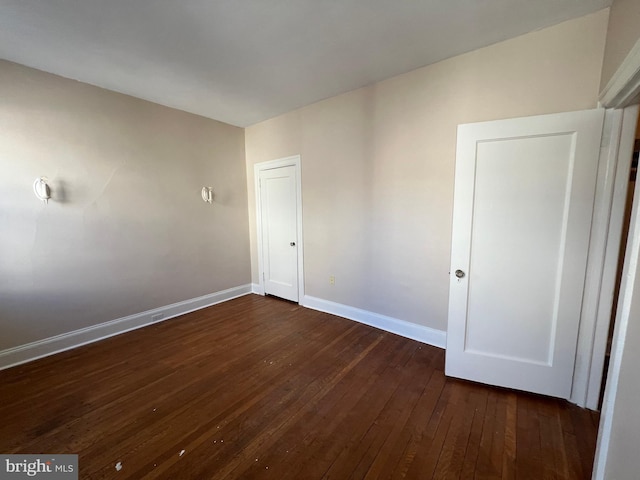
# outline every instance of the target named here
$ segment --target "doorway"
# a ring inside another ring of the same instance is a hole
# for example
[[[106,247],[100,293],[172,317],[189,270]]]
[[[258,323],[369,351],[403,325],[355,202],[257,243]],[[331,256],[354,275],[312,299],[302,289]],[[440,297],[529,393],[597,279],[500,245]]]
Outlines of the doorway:
[[[571,391],[586,269],[604,115],[604,109],[596,109],[462,125],[458,126],[451,273],[449,313],[446,359],[446,375],[568,399]]]
[[[298,303],[304,296],[304,278],[302,224],[302,202],[300,156],[295,156],[254,165],[254,172],[256,199],[257,241],[260,291],[265,294],[274,296]]]
[[[640,116],[639,114],[635,135],[634,146],[633,151],[628,179],[628,183],[622,223],[622,232],[620,241],[618,261],[613,298],[616,299],[619,297],[625,256],[627,248],[627,242],[631,218],[631,214],[634,197],[640,151]],[[617,315],[618,303],[614,301],[611,308],[610,323],[608,331],[605,356],[602,375],[602,386],[598,403],[598,409],[601,411],[611,354],[616,315]]]

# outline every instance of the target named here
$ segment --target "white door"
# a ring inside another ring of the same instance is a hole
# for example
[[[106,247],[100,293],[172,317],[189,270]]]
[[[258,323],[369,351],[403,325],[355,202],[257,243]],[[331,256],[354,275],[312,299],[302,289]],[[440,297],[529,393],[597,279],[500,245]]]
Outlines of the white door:
[[[604,109],[584,111],[462,125],[458,126],[448,331],[446,357],[446,375],[564,398],[570,397],[584,284],[604,113]]]
[[[260,171],[259,181],[261,208],[263,268],[263,276],[265,293],[293,301],[298,302],[298,255],[296,171],[294,166],[283,167]]]

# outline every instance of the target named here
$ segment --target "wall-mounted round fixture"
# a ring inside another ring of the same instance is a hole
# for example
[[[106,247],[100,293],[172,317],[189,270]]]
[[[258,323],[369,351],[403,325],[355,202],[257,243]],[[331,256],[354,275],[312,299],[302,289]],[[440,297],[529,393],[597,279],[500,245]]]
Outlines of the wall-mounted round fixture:
[[[202,188],[201,195],[204,202],[212,204],[213,202],[213,198],[214,196],[213,189],[214,188],[206,186]]]
[[[42,176],[36,179],[33,185],[34,192],[37,198],[41,200],[46,203],[48,203],[48,201],[51,197],[51,193],[47,177]]]

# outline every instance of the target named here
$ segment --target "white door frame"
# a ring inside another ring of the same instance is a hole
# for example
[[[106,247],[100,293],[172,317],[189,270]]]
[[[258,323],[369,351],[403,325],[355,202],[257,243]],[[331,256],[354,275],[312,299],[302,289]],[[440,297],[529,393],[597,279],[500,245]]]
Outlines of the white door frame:
[[[638,41],[600,95],[600,103],[606,110],[594,213],[582,311],[571,401],[582,407],[597,410],[602,386],[602,375],[613,302],[618,300],[613,298],[617,269],[622,226],[637,114],[637,104],[640,100],[640,41]]]
[[[588,259],[572,389],[570,401],[580,406],[596,410],[598,406],[602,384],[602,374],[607,345],[608,335],[618,263],[619,250],[628,183],[636,115],[635,109],[631,108],[627,113],[620,109],[606,109],[601,146],[599,166]]]
[[[262,211],[260,187],[260,173],[263,171],[292,166],[295,168],[297,228],[297,258],[298,270],[297,274],[298,280],[298,303],[300,303],[304,297],[304,260],[303,249],[302,202],[301,161],[300,155],[288,157],[254,164],[254,188],[256,200],[256,221],[257,243],[259,283],[258,284],[258,294],[265,295],[264,276],[264,257],[262,237],[263,233],[262,228]]]
[[[612,435],[613,417],[615,408],[622,357],[624,351],[630,314],[630,306],[633,299],[634,281],[638,274],[637,269],[640,262],[639,254],[640,248],[640,228],[638,228],[640,205],[640,182],[636,182],[636,186],[630,230],[627,240],[627,253],[624,266],[623,279],[618,299],[611,299],[619,303],[615,323],[614,336],[601,416],[592,479],[597,480],[605,480],[606,467],[608,460],[610,440]],[[600,95],[600,103],[607,108],[623,109],[618,158],[622,161],[627,155],[630,159],[640,99],[640,40],[638,40]],[[609,325],[608,319],[598,317],[597,329],[601,328]]]

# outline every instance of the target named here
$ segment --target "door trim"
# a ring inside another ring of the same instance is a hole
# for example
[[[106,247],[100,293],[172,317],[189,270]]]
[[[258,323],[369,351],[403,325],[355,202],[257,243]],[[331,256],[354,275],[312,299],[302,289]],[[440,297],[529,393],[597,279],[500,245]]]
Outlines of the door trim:
[[[622,358],[626,344],[626,337],[634,295],[635,285],[639,263],[640,241],[640,215],[639,208],[640,182],[636,182],[625,257],[619,295],[616,300],[618,307],[615,322],[613,342],[609,367],[600,420],[592,478],[596,480],[604,480],[605,470],[608,462],[609,446],[613,430],[613,419],[618,391],[618,385],[622,362]],[[638,115],[638,105],[624,108],[624,117],[627,121],[626,130],[631,132],[630,137],[635,138],[635,128]],[[620,152],[631,157],[633,148],[628,136],[621,136]],[[607,321],[607,332],[609,325]],[[623,120],[623,130],[625,125]]]
[[[256,200],[256,226],[258,269],[258,284],[257,293],[265,295],[264,276],[264,257],[262,237],[263,233],[262,228],[262,210],[260,188],[260,173],[263,171],[292,166],[295,168],[296,197],[296,208],[297,240],[298,244],[297,255],[298,273],[297,271],[298,287],[298,304],[304,297],[304,256],[303,251],[304,241],[303,242],[302,208],[301,155],[295,155],[289,157],[258,163],[254,165],[254,189]]]
[[[618,302],[618,307],[610,362],[605,390],[592,476],[593,480],[604,480],[605,472],[609,458],[610,440],[612,436],[613,418],[619,385],[618,384],[622,359],[625,348],[631,301],[634,301],[634,283],[639,262],[640,229],[637,228],[640,199],[634,196],[630,229],[627,239],[627,252],[623,273],[623,281],[618,298],[612,300]],[[629,123],[635,125],[637,117],[640,86],[640,40],[638,40],[600,95],[600,101],[606,108],[624,108],[624,117],[636,115]],[[632,138],[620,136],[620,149],[631,148]],[[636,195],[640,188],[636,181]],[[606,327],[610,326],[607,320]]]
[[[597,244],[595,251],[590,248],[584,301],[571,401],[582,407],[597,409],[602,387],[603,367],[613,302],[618,302],[612,297],[617,270],[622,218],[625,206],[628,177],[638,112],[636,104],[640,98],[640,39],[635,44],[617,70],[599,95],[600,104],[607,109],[600,157],[601,167],[598,178],[598,190],[604,184],[602,195],[596,200],[592,240]],[[598,231],[603,234],[604,238],[593,238]],[[596,214],[599,209],[602,215],[599,219]],[[605,139],[609,142],[606,146]]]
[[[635,43],[617,70],[602,91],[599,96],[600,103],[607,108],[623,108],[637,103],[640,98],[640,40]]]
[[[631,117],[629,112],[624,113],[617,109],[606,109],[600,153],[599,166],[586,276],[572,389],[570,402],[597,411],[602,384],[602,375],[616,278],[623,217],[631,158],[631,154],[625,144],[629,136],[633,136],[636,130],[629,128]],[[633,142],[628,145],[630,149]]]

